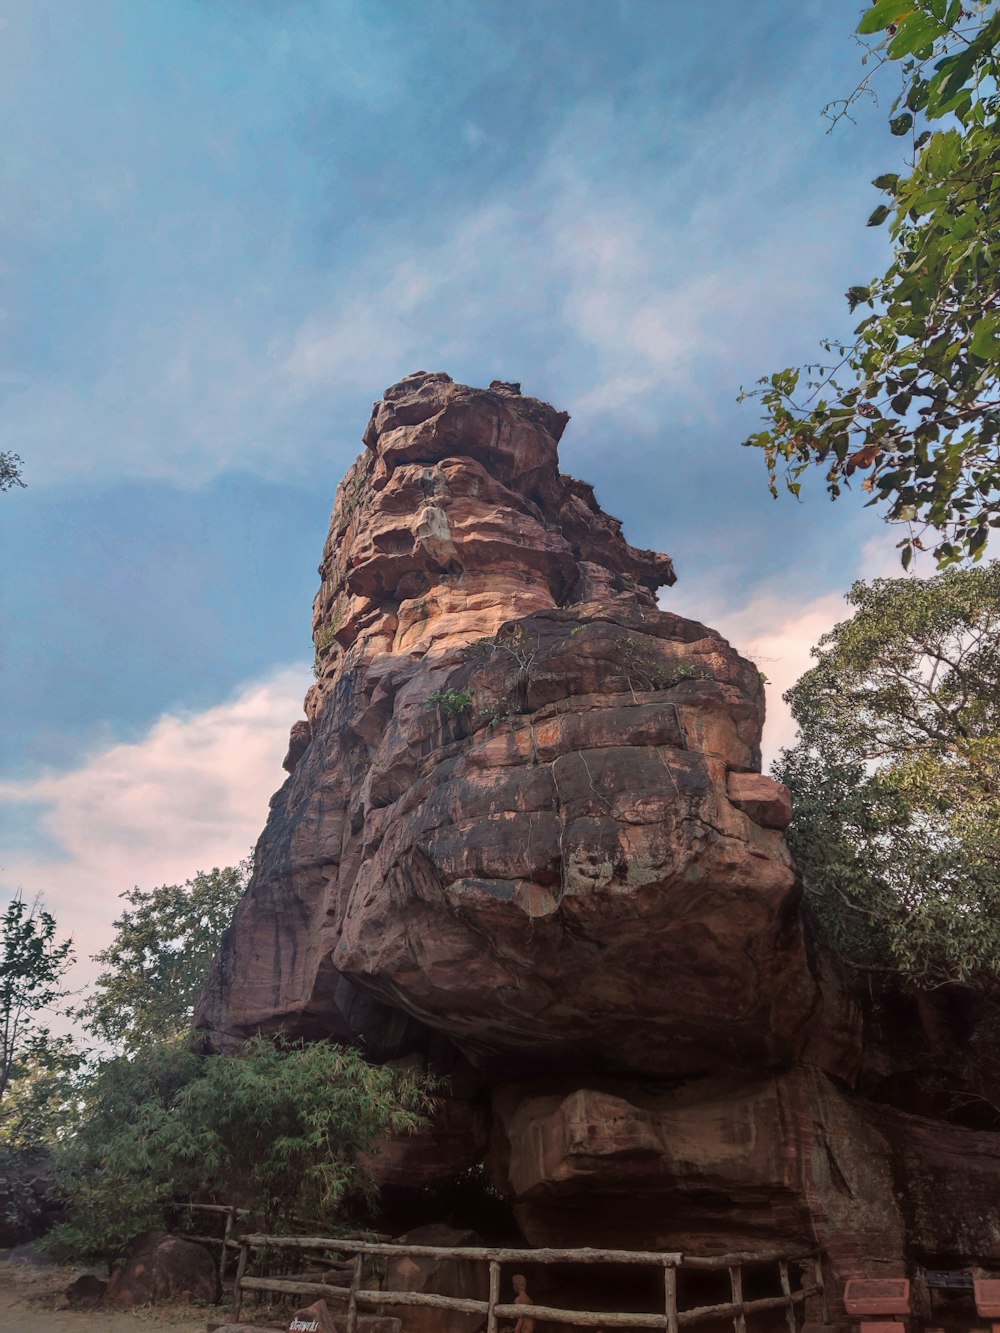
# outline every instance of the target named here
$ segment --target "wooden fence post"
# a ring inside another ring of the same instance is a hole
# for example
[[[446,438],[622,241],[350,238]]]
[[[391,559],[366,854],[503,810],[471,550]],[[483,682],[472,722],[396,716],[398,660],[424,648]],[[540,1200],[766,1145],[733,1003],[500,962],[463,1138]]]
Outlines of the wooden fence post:
[[[779,1263],[779,1269],[782,1292],[788,1300],[786,1311],[786,1317],[789,1333],[796,1333],[797,1326],[794,1303],[791,1298],[792,1297],[789,1273],[789,1264],[782,1259]]]
[[[234,1287],[232,1310],[232,1323],[239,1323],[242,1303],[242,1291],[241,1284],[246,1270],[249,1252],[249,1245],[245,1242],[241,1247]]]
[[[739,1307],[733,1316],[734,1333],[746,1333],[746,1315],[744,1305],[742,1275],[742,1267],[738,1264],[729,1268],[733,1303]]]
[[[665,1313],[667,1324],[667,1333],[678,1333],[677,1296],[677,1270],[675,1265],[671,1263],[664,1263]]]
[[[814,1281],[819,1292],[821,1307],[821,1313],[822,1321],[824,1325],[828,1323],[828,1309],[823,1272],[822,1255],[816,1255],[814,1262]]]
[[[224,1233],[219,1268],[219,1273],[220,1295],[225,1276],[225,1272],[232,1226],[233,1220],[233,1213],[231,1210],[226,1212]]]
[[[346,1333],[356,1333],[357,1316],[358,1312],[357,1299],[357,1293],[361,1286],[362,1268],[364,1257],[362,1253],[357,1253],[355,1260],[354,1271],[350,1286]]]
[[[493,1259],[489,1265],[489,1293],[488,1302],[487,1333],[497,1333],[497,1319],[495,1309],[500,1297],[500,1264]]]

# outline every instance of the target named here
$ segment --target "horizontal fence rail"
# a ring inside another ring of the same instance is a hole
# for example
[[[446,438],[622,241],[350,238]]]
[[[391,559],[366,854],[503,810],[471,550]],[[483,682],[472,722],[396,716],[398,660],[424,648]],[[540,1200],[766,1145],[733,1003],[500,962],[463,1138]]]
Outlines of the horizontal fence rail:
[[[666,1261],[680,1263],[682,1256],[678,1253],[670,1253],[587,1248],[563,1249],[526,1249],[487,1247],[450,1247],[361,1241],[347,1238],[295,1237],[255,1234],[242,1237],[241,1242],[253,1247],[281,1247],[303,1249],[329,1249],[343,1252],[388,1256],[396,1255],[503,1262],[601,1262],[660,1265]],[[712,1261],[714,1266],[726,1267],[735,1256],[724,1256],[717,1261]],[[684,1260],[685,1266],[691,1265],[691,1260]],[[749,1262],[752,1256],[743,1256]]]
[[[239,1323],[243,1292],[347,1297],[347,1333],[355,1333],[360,1308],[424,1307],[486,1316],[486,1333],[497,1333],[499,1319],[531,1318],[582,1327],[665,1329],[669,1333],[713,1319],[731,1319],[735,1333],[747,1333],[747,1315],[785,1308],[788,1333],[798,1333],[797,1308],[812,1296],[824,1297],[821,1258],[815,1253],[800,1255],[743,1252],[716,1256],[684,1256],[680,1253],[587,1248],[520,1249],[497,1247],[410,1245],[339,1237],[277,1236],[256,1233],[240,1237],[240,1256],[233,1297],[232,1320]],[[647,1265],[663,1269],[664,1313],[646,1313],[570,1310],[535,1304],[519,1304],[500,1300],[500,1267],[504,1264],[558,1263]],[[369,1289],[362,1286],[364,1257],[444,1258],[489,1264],[489,1295],[487,1300],[444,1296],[434,1293]],[[248,1277],[246,1273],[250,1252],[261,1247],[305,1251],[325,1250],[354,1256],[350,1287],[321,1282]],[[677,1273],[681,1270],[729,1272],[731,1301],[678,1310]],[[743,1266],[778,1265],[782,1295],[748,1300],[743,1295]],[[794,1264],[803,1271],[803,1286],[792,1290],[790,1268]],[[813,1281],[806,1284],[805,1270],[811,1270]]]

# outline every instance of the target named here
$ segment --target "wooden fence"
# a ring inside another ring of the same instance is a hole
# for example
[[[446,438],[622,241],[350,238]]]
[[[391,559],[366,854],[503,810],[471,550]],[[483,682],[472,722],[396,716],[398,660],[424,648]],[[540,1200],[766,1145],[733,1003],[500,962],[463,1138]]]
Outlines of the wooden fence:
[[[174,1209],[192,1214],[196,1212],[214,1215],[225,1215],[223,1237],[198,1235],[185,1232],[182,1237],[205,1245],[221,1246],[219,1265],[219,1277],[220,1285],[224,1280],[229,1249],[241,1249],[241,1241],[234,1239],[232,1233],[234,1223],[237,1219],[251,1216],[249,1210],[222,1205],[195,1203],[176,1203],[169,1205]]]
[[[421,1306],[486,1315],[487,1333],[497,1333],[499,1318],[516,1320],[523,1316],[581,1327],[663,1329],[670,1333],[712,1319],[732,1319],[734,1333],[747,1333],[747,1315],[784,1308],[789,1333],[797,1333],[796,1308],[811,1296],[823,1296],[823,1279],[820,1258],[815,1253],[801,1256],[742,1253],[708,1257],[683,1256],[677,1253],[592,1249],[520,1249],[489,1247],[448,1247],[382,1243],[340,1238],[243,1235],[232,1308],[232,1322],[239,1322],[244,1292],[266,1292],[280,1295],[347,1296],[347,1333],[355,1333],[359,1309],[395,1306]],[[539,1305],[518,1305],[500,1300],[500,1270],[502,1264],[566,1263],[647,1265],[663,1270],[663,1313],[623,1313],[568,1310]],[[374,1290],[362,1287],[364,1256],[430,1258],[484,1262],[489,1264],[489,1295],[486,1301],[427,1293]],[[350,1286],[296,1280],[247,1277],[246,1272],[251,1250],[264,1247],[332,1251],[355,1256]],[[678,1309],[677,1276],[681,1269],[728,1272],[732,1299],[722,1303]],[[744,1265],[777,1264],[782,1295],[752,1300],[743,1298]],[[791,1265],[800,1267],[803,1286],[792,1290]]]

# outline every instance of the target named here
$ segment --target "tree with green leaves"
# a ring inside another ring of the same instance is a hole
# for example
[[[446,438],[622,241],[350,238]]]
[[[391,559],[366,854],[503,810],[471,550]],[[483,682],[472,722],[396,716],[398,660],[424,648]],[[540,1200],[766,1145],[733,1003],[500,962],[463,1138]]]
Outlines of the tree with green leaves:
[[[72,940],[58,941],[56,920],[37,900],[30,904],[19,895],[10,901],[0,920],[2,935],[2,961],[0,965],[0,1117],[3,1113],[3,1104],[14,1083],[32,1067],[45,1060],[55,1043],[45,1019],[54,1006],[69,993],[63,988],[64,975],[73,960]]]
[[[205,982],[222,937],[249,879],[249,862],[199,873],[182,885],[164,885],[145,892],[137,887],[120,895],[129,906],[113,923],[116,934],[111,944],[93,957],[105,969],[98,975],[94,993],[79,1010],[89,1031],[98,1039],[118,1049],[133,1051],[146,1044],[184,1031],[189,1027],[195,1001]]]
[[[361,1158],[382,1134],[419,1129],[433,1104],[431,1084],[417,1072],[369,1065],[359,1052],[326,1042],[282,1044],[258,1036],[237,1055],[200,1055],[185,1038],[175,1037],[127,1057],[102,1062],[81,1086],[76,1130],[64,1140],[58,1155],[57,1186],[65,1200],[68,1218],[50,1234],[50,1242],[78,1254],[112,1259],[139,1231],[162,1228],[165,1208],[176,1199],[218,1200],[253,1210],[266,1231],[288,1231],[307,1226],[329,1234],[356,1221],[374,1187]]]
[[[43,1221],[48,1153],[70,1111],[71,1079],[83,1059],[70,1038],[54,1036],[49,1028],[49,1014],[67,995],[63,978],[73,959],[71,940],[58,941],[56,919],[36,900],[30,904],[19,895],[9,903],[0,920],[2,943],[0,950],[0,1228],[9,1243],[31,1235]]]
[[[86,1058],[69,1037],[52,1037],[43,1045],[35,1047],[19,1064],[17,1075],[9,1082],[0,1111],[0,1246],[16,1244],[42,1234],[52,1213],[48,1198],[53,1152],[74,1118],[75,1077]]]
[[[809,899],[845,958],[860,967],[898,971],[918,988],[958,982],[1000,999],[1000,562],[946,572],[929,579],[904,578],[855,583],[847,597],[855,615],[829,632],[812,652],[817,662],[786,695],[800,729],[799,743],[783,752],[775,773],[792,788],[796,814],[789,835]]]
[[[805,474],[819,468],[834,499],[856,479],[887,520],[908,525],[899,545],[905,568],[916,550],[932,547],[940,568],[983,554],[991,529],[1000,526],[1000,98],[1000,15],[993,0],[880,0],[869,4],[858,27],[873,66],[896,65],[903,87],[891,110],[890,130],[910,145],[905,170],[882,173],[873,183],[886,197],[867,220],[870,226],[888,225],[893,248],[886,273],[847,291],[849,307],[867,311],[851,341],[822,344],[833,360],[767,376],[746,396],[760,399],[767,427],[743,442],[764,451],[772,494],[777,495],[779,471],[789,491],[798,497]],[[862,93],[872,91],[871,72],[832,117],[839,120]]]

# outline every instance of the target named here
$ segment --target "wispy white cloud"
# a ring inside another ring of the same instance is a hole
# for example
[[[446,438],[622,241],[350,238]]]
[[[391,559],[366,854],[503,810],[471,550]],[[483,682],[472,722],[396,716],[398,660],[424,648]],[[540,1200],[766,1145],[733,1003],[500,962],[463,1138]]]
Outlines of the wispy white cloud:
[[[82,388],[54,376],[33,376],[11,385],[6,408],[23,456],[37,460],[34,482],[87,473],[155,477],[195,484],[234,467],[273,477],[304,471],[329,451],[329,427],[362,392],[367,397],[409,370],[446,368],[459,375],[516,373],[531,389],[570,407],[578,423],[612,414],[624,425],[652,427],[658,420],[703,421],[731,402],[741,379],[811,348],[845,281],[849,254],[872,241],[838,220],[852,216],[841,178],[805,179],[785,133],[788,110],[779,102],[747,108],[735,137],[730,112],[716,109],[671,137],[671,154],[650,167],[649,129],[600,98],[571,108],[525,176],[437,217],[423,217],[406,233],[387,222],[371,229],[355,261],[310,271],[286,237],[269,274],[234,291],[226,282],[206,288],[201,302],[160,309],[156,322],[137,332],[120,323],[121,346],[112,365]]]
[[[199,870],[231,864],[246,856],[264,826],[269,798],[285,777],[280,767],[291,723],[298,717],[309,672],[298,666],[285,668],[244,686],[231,700],[200,712],[178,712],[164,715],[138,741],[105,746],[76,767],[27,780],[0,782],[0,805],[30,808],[37,818],[37,845],[4,858],[1,893],[41,894],[63,931],[73,934],[80,959],[76,984],[94,973],[86,959],[109,940],[119,894],[137,884],[144,888],[184,881]]]
[[[574,110],[520,190],[456,213],[430,237],[409,248],[394,239],[390,248],[373,247],[347,286],[301,321],[282,366],[294,396],[320,392],[341,381],[380,386],[390,366],[438,368],[503,358],[512,348],[538,379],[530,387],[569,405],[578,424],[613,412],[621,423],[652,427],[665,416],[689,422],[717,417],[720,403],[731,405],[741,380],[812,348],[851,270],[849,255],[859,247],[857,229],[836,225],[851,212],[842,180],[803,181],[785,139],[782,106],[752,108],[734,138],[730,115],[717,112],[688,127],[675,157],[652,174],[629,119],[601,100]]]

